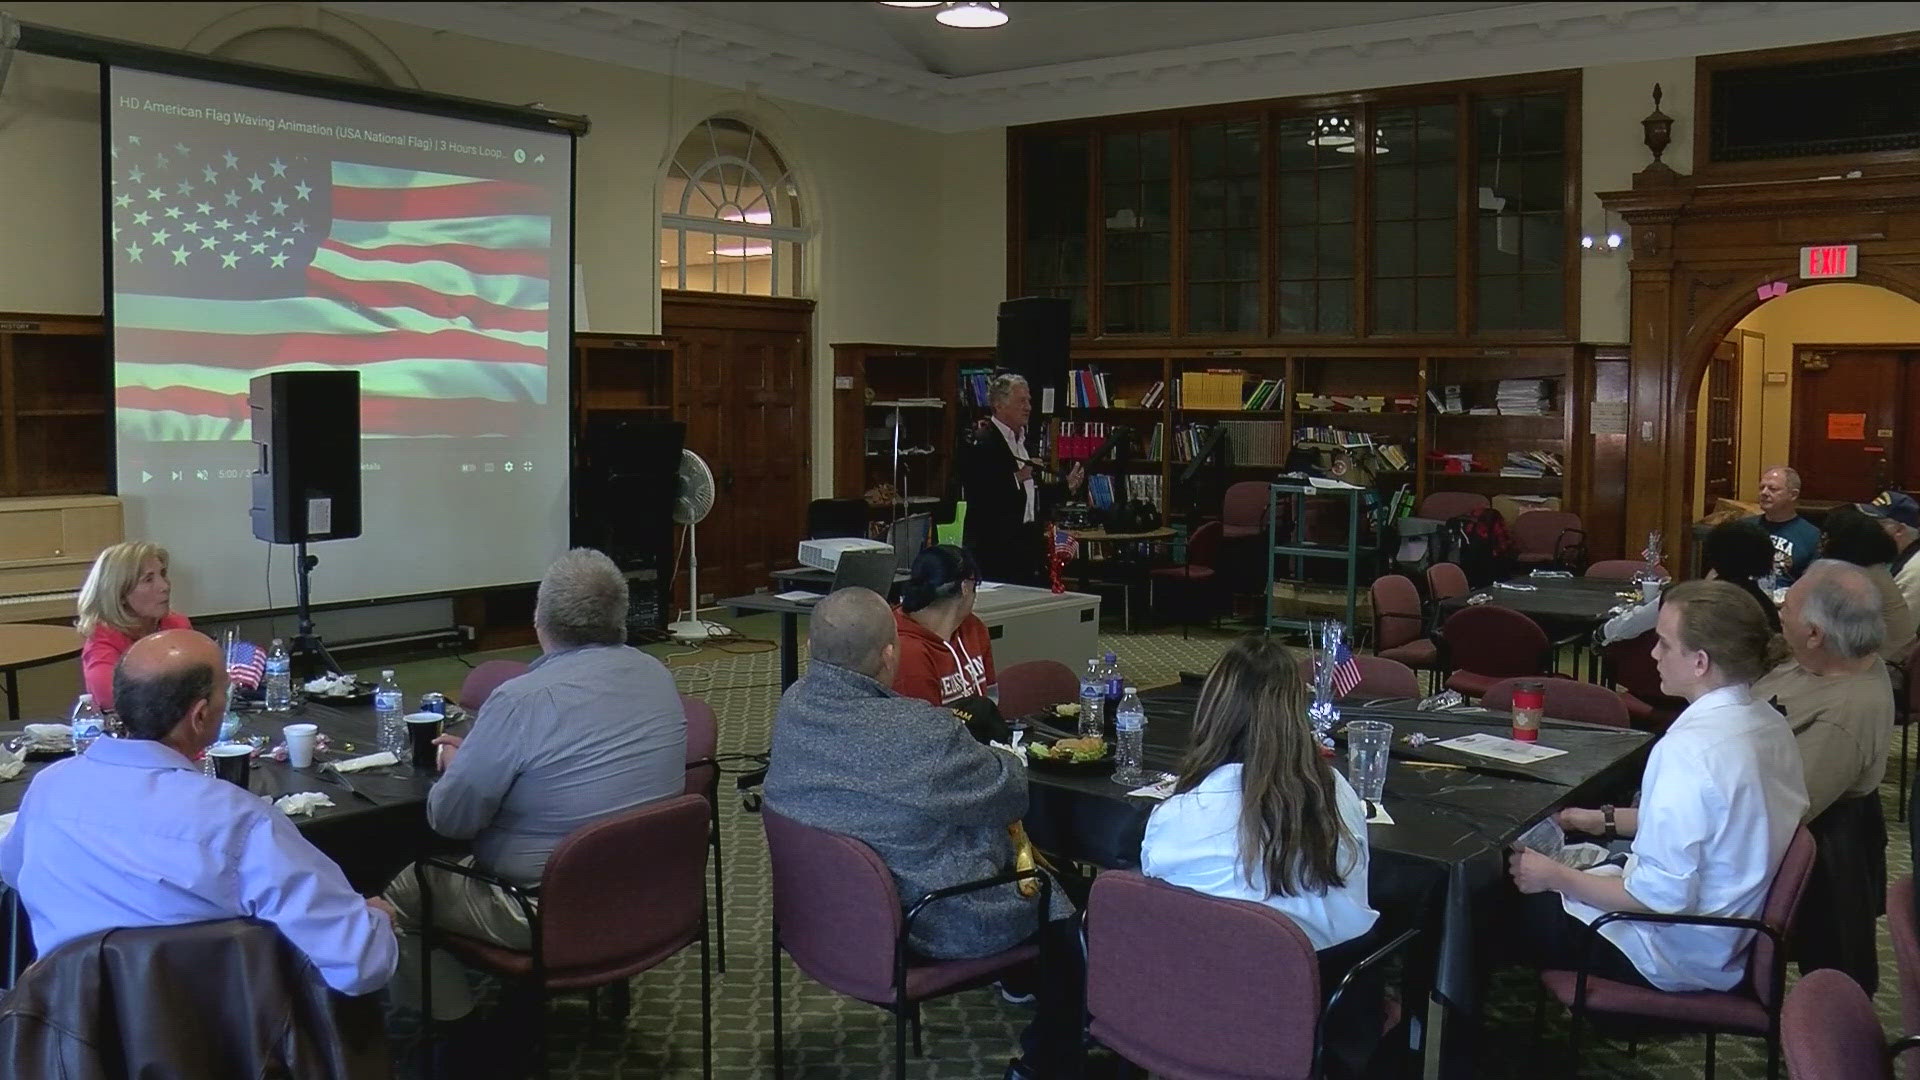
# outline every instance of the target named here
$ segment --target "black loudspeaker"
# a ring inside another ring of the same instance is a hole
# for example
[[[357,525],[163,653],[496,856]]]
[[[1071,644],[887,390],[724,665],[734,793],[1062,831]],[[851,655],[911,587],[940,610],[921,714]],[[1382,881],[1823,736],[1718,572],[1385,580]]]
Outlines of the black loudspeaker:
[[[1070,300],[1050,297],[1028,297],[1002,301],[999,311],[997,335],[997,362],[999,367],[1018,373],[1026,378],[1033,392],[1036,410],[1042,402],[1042,388],[1053,388],[1057,395],[1065,388],[1069,362],[1070,326]]]
[[[574,474],[573,507],[573,537],[575,545],[593,547],[606,553],[624,570],[657,570],[663,583],[670,579],[673,560],[673,504],[678,495],[678,476],[686,425],[677,422],[628,420],[597,416],[590,418],[580,434],[580,463]]]
[[[279,544],[352,538],[361,535],[360,381],[358,372],[294,371],[257,376],[249,382],[252,437],[260,450],[259,469],[252,475],[251,527],[256,538]]]

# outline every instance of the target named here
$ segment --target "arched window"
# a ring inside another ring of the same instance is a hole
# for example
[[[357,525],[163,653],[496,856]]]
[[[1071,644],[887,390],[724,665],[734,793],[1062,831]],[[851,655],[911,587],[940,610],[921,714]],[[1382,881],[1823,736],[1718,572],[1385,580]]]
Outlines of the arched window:
[[[806,235],[793,176],[767,138],[749,123],[726,117],[713,117],[700,124],[682,144],[671,163],[662,191],[661,279],[663,287],[721,293],[774,296],[800,296],[801,247]]]

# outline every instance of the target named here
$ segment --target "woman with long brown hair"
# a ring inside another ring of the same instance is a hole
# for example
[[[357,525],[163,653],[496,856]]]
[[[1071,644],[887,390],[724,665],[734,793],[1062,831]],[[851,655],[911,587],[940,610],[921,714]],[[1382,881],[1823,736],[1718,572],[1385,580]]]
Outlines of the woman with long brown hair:
[[[1215,664],[1200,692],[1189,749],[1173,795],[1154,811],[1145,832],[1141,863],[1144,874],[1212,895],[1264,903],[1289,916],[1320,951],[1365,935],[1377,919],[1367,896],[1368,856],[1365,807],[1353,789],[1321,752],[1307,716],[1306,698],[1294,651],[1262,635],[1239,639]]]

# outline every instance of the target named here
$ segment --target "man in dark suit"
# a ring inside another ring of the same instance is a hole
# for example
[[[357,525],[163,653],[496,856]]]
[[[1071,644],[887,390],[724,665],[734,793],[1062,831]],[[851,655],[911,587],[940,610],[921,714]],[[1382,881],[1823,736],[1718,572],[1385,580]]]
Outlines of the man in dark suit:
[[[1033,455],[1028,423],[1033,408],[1029,383],[1020,375],[1005,373],[996,376],[988,389],[992,418],[981,421],[963,442],[959,458],[960,477],[967,510],[963,539],[986,580],[1028,585],[1041,584],[1045,550],[1042,528],[1051,494],[1040,477],[1044,467]],[[1078,462],[1066,478],[1068,491],[1078,491],[1085,477]]]

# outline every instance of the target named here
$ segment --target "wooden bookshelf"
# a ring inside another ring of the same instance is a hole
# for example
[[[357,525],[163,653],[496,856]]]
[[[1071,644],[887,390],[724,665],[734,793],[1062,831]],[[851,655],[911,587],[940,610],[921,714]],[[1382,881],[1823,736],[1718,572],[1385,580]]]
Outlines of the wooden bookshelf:
[[[833,344],[834,364],[833,412],[835,437],[834,496],[859,498],[883,482],[906,488],[906,504],[875,508],[878,515],[891,517],[897,512],[930,510],[955,494],[954,460],[959,433],[988,410],[972,402],[972,387],[962,394],[961,372],[993,367],[993,351],[990,347],[965,348],[869,343]],[[903,451],[896,462],[893,435],[896,421]]]
[[[10,313],[0,313],[0,496],[42,496],[110,493],[113,489],[113,387],[104,322],[99,317]]]

